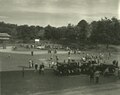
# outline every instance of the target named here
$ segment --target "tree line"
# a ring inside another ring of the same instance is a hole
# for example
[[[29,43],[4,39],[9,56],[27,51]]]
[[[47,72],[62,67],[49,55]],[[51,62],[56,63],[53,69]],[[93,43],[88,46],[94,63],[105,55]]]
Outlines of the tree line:
[[[73,46],[89,44],[106,44],[107,46],[110,44],[116,44],[116,45],[120,44],[120,20],[114,17],[110,19],[109,19],[105,17],[105,18],[102,19],[97,21],[93,21],[90,23],[89,24],[86,20],[82,20],[76,25],[69,24],[66,26],[58,27],[54,27],[50,25],[46,26],[47,27],[35,26],[21,25],[11,24],[3,22],[0,22],[0,32],[7,33],[10,35],[11,35],[11,41],[19,41],[23,43],[26,43],[34,41],[34,39],[39,38],[43,40],[51,40],[52,42],[59,43],[65,45],[69,45]]]

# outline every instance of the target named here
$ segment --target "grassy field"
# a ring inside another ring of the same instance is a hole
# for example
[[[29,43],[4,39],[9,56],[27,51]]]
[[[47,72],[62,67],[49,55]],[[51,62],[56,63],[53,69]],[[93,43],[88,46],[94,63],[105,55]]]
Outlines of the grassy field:
[[[41,54],[40,55],[37,51],[34,56],[31,56],[30,53],[31,52],[19,53],[20,52],[16,53],[17,52],[11,53],[6,52],[1,52],[0,55],[0,71],[9,71],[20,70],[22,69],[18,67],[21,66],[27,66],[29,65],[29,61],[31,58],[34,62],[35,63],[41,64],[39,63],[44,62],[40,60],[44,60],[45,65],[48,66],[49,62],[50,61],[46,61],[49,60],[51,56],[56,56],[54,55],[45,53]],[[111,62],[115,59],[117,59],[119,62],[120,60],[120,53],[118,52],[113,52],[111,53],[112,55],[110,59],[108,59],[108,52],[104,51],[104,52],[101,53],[103,53],[105,58],[104,58],[107,64],[113,63]],[[75,59],[78,60],[83,56],[87,53],[97,55],[102,52],[101,51],[93,50],[95,51],[91,50],[93,51],[83,51],[85,54],[71,54],[71,59]],[[67,60],[68,58],[68,57],[67,53],[61,53],[57,54],[57,55],[59,59],[59,61]]]
[[[45,71],[45,75],[39,75],[38,72],[34,72],[34,70],[30,70],[26,69],[24,79],[22,76],[22,68],[18,67],[21,66],[28,66],[29,59],[32,59],[36,64],[36,62],[39,64],[42,62],[39,60],[43,59],[47,60],[49,59],[51,55],[46,53],[44,54],[36,54],[33,56],[32,56],[29,54],[10,53],[6,53],[2,52],[0,54],[0,75],[1,83],[0,81],[1,91],[1,95],[70,95],[74,95],[72,94],[65,94],[64,91],[68,91],[72,93],[72,91],[76,91],[76,87],[79,93],[82,93],[78,90],[82,89],[84,93],[86,93],[86,89],[91,89],[90,92],[91,90],[93,91],[88,93],[90,94],[81,94],[79,95],[99,95],[101,94],[93,94],[95,93],[96,93],[101,89],[104,87],[106,87],[110,89],[102,89],[105,91],[112,89],[108,87],[114,87],[112,88],[119,89],[120,91],[120,87],[116,84],[118,84],[120,85],[120,81],[119,81],[113,76],[109,77],[105,77],[101,76],[99,85],[95,85],[94,83],[90,83],[89,81],[89,77],[85,75],[67,76],[62,76],[62,77],[54,75],[53,71],[50,69],[46,69]],[[110,64],[115,59],[119,60],[119,64],[120,62],[120,53],[119,51],[115,52],[112,52],[112,55],[110,59],[109,60],[107,59],[108,53],[109,52],[105,51],[101,53],[104,53],[105,59],[107,64]],[[65,58],[67,61],[68,55],[64,53],[65,54],[57,54],[57,57],[58,55],[60,61],[63,61]],[[96,55],[100,53],[102,51],[96,50],[93,50],[89,51],[84,51],[85,53],[96,54]],[[85,54],[75,54],[77,55],[72,54],[71,57],[73,59],[79,59]],[[44,61],[46,66],[48,67],[48,61]],[[109,83],[113,83],[113,84],[106,86],[107,84],[111,84]],[[103,93],[100,95],[105,95]],[[115,84],[117,85],[112,85],[114,84]],[[113,94],[109,94],[110,95],[112,95]],[[117,95],[116,93],[115,95]]]

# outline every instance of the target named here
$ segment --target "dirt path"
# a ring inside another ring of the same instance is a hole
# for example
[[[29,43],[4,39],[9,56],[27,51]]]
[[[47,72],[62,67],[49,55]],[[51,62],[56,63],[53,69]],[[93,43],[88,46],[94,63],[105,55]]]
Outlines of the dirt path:
[[[0,52],[10,53],[19,54],[31,54],[31,51],[12,51],[12,47],[8,46],[10,47],[8,47],[5,49],[0,48]],[[34,55],[43,54],[47,54],[49,52],[46,50],[40,50],[38,51],[34,51]],[[60,54],[64,54],[68,52],[66,51],[59,51],[56,53]]]

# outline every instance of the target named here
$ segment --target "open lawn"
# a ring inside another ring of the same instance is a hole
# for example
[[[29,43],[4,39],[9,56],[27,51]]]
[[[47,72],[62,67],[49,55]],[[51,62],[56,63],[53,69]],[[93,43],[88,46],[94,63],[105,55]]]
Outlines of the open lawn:
[[[49,54],[48,55],[47,51],[38,51],[34,52],[34,56],[32,56],[30,55],[30,51],[28,52],[24,52],[12,51],[10,52],[1,52],[0,55],[0,71],[9,71],[20,70],[22,69],[18,66],[28,66],[29,64],[29,60],[31,59],[35,62],[33,63],[37,63],[40,64],[41,62],[45,63],[45,64],[47,68],[50,62],[48,61],[52,55],[53,56],[55,57],[57,55]],[[114,52],[110,53],[112,54],[110,58],[108,60],[108,52],[104,51],[105,52],[101,52],[96,50],[93,51],[92,49],[92,51],[82,51],[82,53],[81,54],[71,54],[71,59],[81,60],[79,59],[84,56],[86,54],[89,53],[87,54],[92,54],[99,55],[97,54],[102,53],[104,54],[104,58],[106,62],[106,64],[112,64],[112,61],[116,59],[119,61],[120,64],[120,52]],[[65,59],[67,62],[68,56],[66,51],[58,51],[57,57],[58,56],[60,62],[64,61]],[[83,54],[83,52],[84,52],[85,54]]]
[[[91,83],[89,81],[89,77],[86,75],[66,76],[55,76],[52,70],[53,69],[49,69],[48,66],[49,61],[47,60],[53,55],[45,53],[41,53],[35,52],[35,55],[33,56],[30,55],[30,53],[25,53],[5,52],[1,52],[0,55],[0,75],[1,83],[0,81],[1,91],[1,95],[75,95],[111,95],[115,94],[116,95],[120,95],[117,93],[120,93],[120,80],[117,79],[113,76],[109,77],[105,77],[101,76],[100,78],[100,82],[99,84]],[[26,76],[22,77],[22,68],[18,67],[21,66],[28,66],[29,59],[32,59],[36,64],[36,61],[39,65],[42,62],[44,62],[46,67],[45,74],[43,75],[39,75],[38,72],[34,72],[34,70],[29,69],[25,69],[25,75]],[[120,62],[120,52],[112,52],[112,55],[110,59],[108,61],[108,52],[104,51],[104,56],[107,64],[113,63],[111,62],[115,59],[116,59]],[[67,53],[58,53],[57,56],[59,57],[59,61],[67,60],[69,58],[68,57]],[[79,60],[84,54],[72,54],[70,58],[75,59]],[[96,54],[96,55],[100,53],[99,51],[95,50],[91,51],[84,51],[85,53]]]

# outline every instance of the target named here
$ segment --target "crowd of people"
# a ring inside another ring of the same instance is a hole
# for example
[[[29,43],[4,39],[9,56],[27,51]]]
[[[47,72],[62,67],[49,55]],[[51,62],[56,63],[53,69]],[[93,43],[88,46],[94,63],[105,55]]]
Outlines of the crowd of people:
[[[80,74],[84,74],[89,75],[90,79],[90,81],[94,80],[95,78],[95,83],[99,83],[99,79],[100,75],[107,76],[111,75],[115,75],[116,77],[120,78],[120,69],[118,65],[118,61],[116,60],[112,60],[114,61],[110,63],[112,64],[107,64],[105,60],[106,60],[104,56],[105,55],[101,53],[97,55],[92,55],[84,53],[84,56],[81,57],[79,61],[74,60],[70,58],[71,54],[71,53],[72,52],[68,51],[68,59],[67,63],[64,59],[64,63],[63,61],[62,63],[58,62],[53,66],[54,68],[55,73],[61,75],[65,75]],[[111,56],[110,52],[108,55],[109,59]]]
[[[111,56],[111,53],[108,53],[108,57],[107,57],[108,59],[103,55],[105,54],[100,53],[96,55],[94,54],[90,54],[79,51],[81,52],[78,53],[82,55],[82,57],[78,59],[80,60],[77,60],[71,59],[71,55],[74,54],[76,54],[77,51],[72,51],[74,52],[68,51],[68,57],[67,62],[65,59],[63,62],[59,62],[59,59],[57,55],[57,50],[55,50],[57,49],[53,50],[53,52],[55,56],[54,57],[54,61],[52,57],[50,57],[50,61],[51,60],[48,64],[49,64],[49,68],[52,68],[56,74],[62,75],[66,75],[81,74],[85,74],[89,76],[90,80],[90,82],[95,81],[95,83],[99,83],[99,79],[101,75],[106,76],[110,75],[114,75],[119,78],[120,78],[120,69],[118,65],[118,61],[116,60],[112,60],[114,61],[110,63],[112,64],[106,64],[106,59],[107,61]],[[38,65],[36,62],[35,65],[31,59],[29,61],[29,68],[34,68],[36,73],[38,70],[39,74],[44,74],[44,72],[45,68],[44,63]],[[51,50],[48,50],[48,53],[51,53]]]

